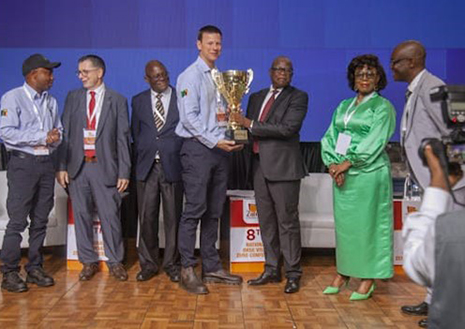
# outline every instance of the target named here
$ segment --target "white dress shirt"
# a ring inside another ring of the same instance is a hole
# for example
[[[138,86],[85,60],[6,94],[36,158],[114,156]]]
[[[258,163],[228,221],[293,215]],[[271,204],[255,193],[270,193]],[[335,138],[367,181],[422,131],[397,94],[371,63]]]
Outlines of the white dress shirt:
[[[91,99],[91,95],[90,92],[93,91],[95,92],[95,106],[94,110],[96,121],[95,127],[97,132],[99,120],[102,108],[104,96],[105,94],[105,85],[103,82],[100,86],[93,90],[87,90],[86,93],[87,115],[88,120],[90,118],[89,111],[89,107]]]
[[[433,187],[428,187],[425,191],[422,203],[419,211],[409,215],[404,223],[402,233],[404,244],[404,250],[403,257],[404,261],[403,268],[410,278],[417,283],[423,286],[431,287],[434,281],[435,269],[435,226],[436,218],[440,215],[452,209],[452,198],[450,194],[442,189]]]
[[[164,114],[163,118],[165,124],[168,113],[171,97],[172,91],[171,87],[168,86],[166,90],[161,93],[162,94],[161,101],[163,105]],[[151,88],[151,93],[152,109],[154,113],[157,112],[156,108],[156,104],[158,100],[156,96],[160,94],[152,89]]]

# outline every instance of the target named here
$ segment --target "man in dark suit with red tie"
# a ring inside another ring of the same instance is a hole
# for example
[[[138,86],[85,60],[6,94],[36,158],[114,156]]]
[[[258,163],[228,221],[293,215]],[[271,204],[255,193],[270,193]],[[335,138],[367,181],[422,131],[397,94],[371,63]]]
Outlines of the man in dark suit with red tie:
[[[155,59],[146,63],[145,74],[145,79],[151,88],[133,97],[132,104],[132,118],[131,127],[134,143],[135,165],[137,184],[139,219],[139,230],[138,251],[141,270],[135,278],[139,281],[147,281],[157,274],[159,267],[158,261],[159,255],[159,219],[160,205],[163,204],[163,217],[165,236],[165,243],[163,267],[172,282],[178,282],[180,270],[179,254],[177,248],[177,237],[178,225],[182,211],[183,195],[183,187],[181,179],[181,172],[180,151],[183,139],[175,134],[175,129],[179,121],[176,93],[175,89],[169,85],[169,75],[164,65]]]
[[[265,270],[258,278],[247,281],[249,285],[260,285],[281,281],[281,264],[280,257],[282,252],[287,280],[285,288],[285,293],[293,293],[299,290],[302,272],[300,263],[301,253],[301,240],[298,210],[300,187],[300,181],[307,173],[301,156],[299,143],[300,139],[299,133],[308,108],[308,94],[290,85],[293,74],[293,66],[289,58],[280,55],[273,62],[269,71],[272,83],[271,87],[250,95],[247,111],[247,118],[240,115],[233,116],[233,120],[237,121],[249,129],[253,139],[252,147],[248,149],[252,152],[252,165],[255,195],[262,238],[265,250]]]

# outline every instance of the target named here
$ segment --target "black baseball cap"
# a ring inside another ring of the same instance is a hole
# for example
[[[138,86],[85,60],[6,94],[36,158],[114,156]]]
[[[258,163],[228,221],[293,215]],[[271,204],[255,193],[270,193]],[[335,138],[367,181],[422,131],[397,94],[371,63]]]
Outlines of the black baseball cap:
[[[25,76],[33,70],[39,68],[53,69],[59,67],[61,64],[61,62],[51,62],[45,57],[41,54],[34,54],[29,57],[23,62],[22,70],[23,76]]]

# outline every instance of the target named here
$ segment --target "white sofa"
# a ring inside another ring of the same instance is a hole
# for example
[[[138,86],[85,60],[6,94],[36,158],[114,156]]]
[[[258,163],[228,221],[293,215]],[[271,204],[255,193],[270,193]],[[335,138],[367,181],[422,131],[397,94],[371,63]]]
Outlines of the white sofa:
[[[67,228],[67,195],[63,188],[56,184],[55,189],[55,205],[49,215],[49,221],[44,245],[49,246],[62,245],[66,244]],[[9,218],[7,213],[6,202],[8,191],[8,187],[6,175],[6,171],[0,171],[0,250],[3,243],[3,239]],[[27,228],[22,235],[23,239],[21,245],[22,248],[28,248],[28,241],[29,233]]]
[[[308,248],[335,248],[335,231],[333,209],[332,179],[327,173],[312,173],[303,179],[301,183],[299,210],[301,228],[302,246]]]
[[[334,228],[333,205],[332,180],[329,174],[319,173],[311,173],[310,176],[305,177],[301,182],[299,209],[299,213],[301,228],[302,246],[306,248],[335,248],[335,233]],[[242,198],[250,200],[254,200],[254,191],[231,190],[227,192],[229,196]]]

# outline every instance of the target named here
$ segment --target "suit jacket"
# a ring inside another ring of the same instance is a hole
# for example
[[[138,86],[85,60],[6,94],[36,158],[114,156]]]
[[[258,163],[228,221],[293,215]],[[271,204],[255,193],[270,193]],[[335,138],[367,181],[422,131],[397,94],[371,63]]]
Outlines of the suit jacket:
[[[420,79],[418,84],[412,95],[412,104],[411,111],[408,116],[405,135],[402,140],[404,146],[410,169],[419,185],[424,189],[430,184],[430,175],[429,170],[422,162],[419,156],[418,150],[421,143],[424,138],[436,138],[441,139],[441,137],[450,133],[443,120],[440,104],[440,102],[431,102],[430,97],[430,92],[432,88],[444,85],[443,81],[426,71]],[[454,188],[456,190],[465,187],[465,179],[462,179]]]
[[[97,128],[96,145],[96,154],[98,167],[105,185],[110,186],[116,185],[118,178],[123,179],[129,179],[131,162],[130,159],[130,147],[129,140],[130,134],[127,101],[122,95],[106,87],[100,115]],[[68,93],[65,103],[62,119],[64,130],[63,137],[63,141],[58,151],[59,159],[59,170],[67,171],[72,180],[78,175],[84,161],[83,130],[87,125],[87,114],[86,89],[82,88]]]
[[[180,150],[182,145],[183,139],[174,133],[179,120],[179,114],[177,106],[176,90],[172,87],[172,91],[166,121],[160,131],[156,128],[154,120],[150,89],[140,93],[132,98],[132,111],[131,130],[134,143],[136,179],[145,181],[154,162],[157,150],[160,156],[162,167],[165,175],[165,179],[169,182],[181,181],[181,173]]]
[[[264,89],[256,93],[250,94],[247,110],[247,118],[254,120],[251,133],[258,142],[259,146],[260,164],[266,179],[273,181],[281,181],[298,180],[304,177],[307,172],[301,155],[300,146],[300,130],[308,108],[308,94],[291,86],[288,86],[283,89],[274,102],[267,117],[262,123],[258,121],[260,110],[267,94],[270,89]]]

